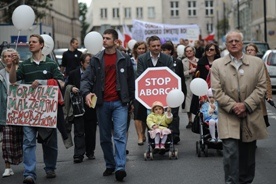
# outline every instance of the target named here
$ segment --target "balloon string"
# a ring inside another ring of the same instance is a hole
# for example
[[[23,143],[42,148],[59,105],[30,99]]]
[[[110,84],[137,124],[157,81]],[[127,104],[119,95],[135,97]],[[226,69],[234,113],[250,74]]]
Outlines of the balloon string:
[[[17,39],[16,43],[15,50],[17,50],[17,46],[19,41],[20,30],[19,29]]]

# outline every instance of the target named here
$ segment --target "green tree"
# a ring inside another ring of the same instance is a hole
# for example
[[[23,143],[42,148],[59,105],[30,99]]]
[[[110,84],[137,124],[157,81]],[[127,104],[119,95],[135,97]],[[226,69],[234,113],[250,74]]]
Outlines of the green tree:
[[[2,22],[9,23],[11,24],[12,22],[12,16],[13,12],[16,8],[17,7],[23,4],[30,6],[33,9],[36,16],[36,21],[42,18],[46,15],[44,10],[40,8],[49,8],[50,3],[48,3],[54,0],[12,0],[14,1],[8,0],[0,0],[0,10],[4,11],[4,17],[2,17]]]
[[[219,34],[217,35],[220,37],[221,37],[226,34],[226,33],[228,30],[230,26],[229,27],[229,23],[228,19],[223,19],[219,21],[217,25],[217,29]]]
[[[86,32],[89,26],[89,25],[86,21],[86,14],[88,10],[87,5],[84,3],[79,3],[79,19],[81,23],[81,29],[82,27],[81,34],[81,42],[83,43],[81,43],[83,46],[84,39],[86,35]]]

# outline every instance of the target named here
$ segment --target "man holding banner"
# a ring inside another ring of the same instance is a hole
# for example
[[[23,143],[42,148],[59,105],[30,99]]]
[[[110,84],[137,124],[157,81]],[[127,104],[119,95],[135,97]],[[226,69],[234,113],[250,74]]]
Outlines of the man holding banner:
[[[23,153],[24,157],[23,161],[24,167],[24,178],[23,183],[27,184],[31,184],[35,183],[36,177],[36,139],[37,133],[42,142],[43,154],[45,166],[46,176],[48,178],[52,178],[56,177],[55,171],[56,167],[57,157],[58,152],[57,145],[57,132],[55,128],[44,128],[40,127],[24,126],[23,129],[24,134],[23,141]],[[24,81],[25,84],[30,84],[33,89],[37,88],[40,84],[40,81],[44,81],[49,79],[53,79],[57,80],[62,84],[63,76],[59,69],[57,64],[53,61],[47,57],[42,54],[42,49],[44,46],[44,41],[42,36],[34,34],[29,37],[29,48],[32,53],[32,57],[25,61],[19,64],[19,68],[16,72],[15,64],[14,62],[12,66],[10,72],[10,82],[13,83],[20,80]]]

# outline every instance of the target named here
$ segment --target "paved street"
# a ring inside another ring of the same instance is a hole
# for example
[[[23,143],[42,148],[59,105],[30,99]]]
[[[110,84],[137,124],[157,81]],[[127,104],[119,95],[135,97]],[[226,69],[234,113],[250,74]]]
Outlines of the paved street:
[[[128,147],[130,152],[127,158],[128,159],[126,168],[127,176],[124,183],[138,184],[145,183],[151,184],[155,183],[164,184],[168,183],[183,184],[221,184],[224,182],[223,177],[222,157],[218,155],[215,150],[209,150],[209,157],[197,157],[196,152],[195,142],[199,139],[199,135],[193,133],[185,128],[187,120],[187,115],[180,112],[181,122],[181,140],[177,147],[179,151],[179,156],[178,160],[169,160],[168,155],[156,157],[153,161],[144,161],[143,154],[147,146],[138,146],[136,133],[132,122],[130,127]],[[50,182],[52,184],[87,184],[85,183],[102,184],[117,183],[114,176],[105,177],[101,176],[105,168],[102,152],[98,143],[95,155],[96,160],[87,160],[86,157],[83,163],[77,164],[73,164],[73,148],[66,150],[59,136],[59,153],[56,173],[58,173],[56,179],[46,179],[45,174],[43,169],[44,165],[42,161],[41,147],[38,143],[37,152],[37,158],[38,162],[37,167],[37,184],[45,184]],[[254,184],[276,184],[276,110],[269,105],[268,106],[269,117],[271,125],[268,129],[270,135],[268,139],[264,140],[258,141],[256,175]],[[0,184],[15,184],[22,183],[23,179],[23,165],[21,164],[18,166],[13,166],[14,176],[7,178],[0,178]],[[4,169],[4,162],[0,159],[1,176]],[[2,156],[2,149],[0,152]]]

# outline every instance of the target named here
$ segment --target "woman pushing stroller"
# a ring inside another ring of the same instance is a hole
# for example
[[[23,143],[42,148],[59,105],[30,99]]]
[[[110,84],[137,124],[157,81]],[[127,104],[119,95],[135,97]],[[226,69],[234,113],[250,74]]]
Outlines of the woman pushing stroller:
[[[166,111],[165,113],[165,111],[162,103],[158,101],[155,101],[152,106],[151,111],[152,111],[147,117],[147,125],[150,130],[149,129],[150,138],[153,139],[154,139],[155,145],[155,149],[165,149],[165,144],[167,139],[167,135],[170,134],[171,134],[171,130],[168,127],[171,122],[172,122],[173,116],[171,112],[171,108],[168,107]]]

